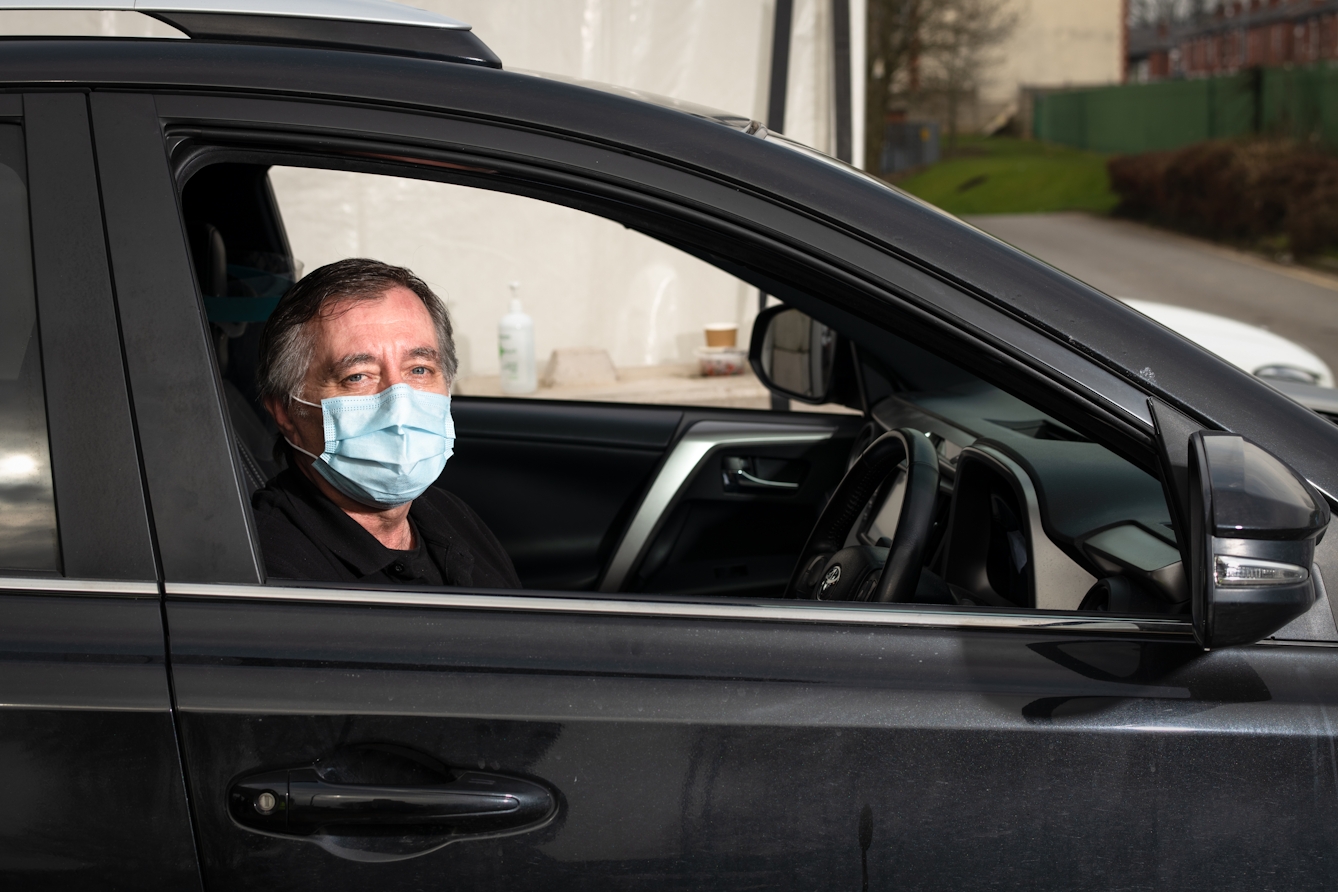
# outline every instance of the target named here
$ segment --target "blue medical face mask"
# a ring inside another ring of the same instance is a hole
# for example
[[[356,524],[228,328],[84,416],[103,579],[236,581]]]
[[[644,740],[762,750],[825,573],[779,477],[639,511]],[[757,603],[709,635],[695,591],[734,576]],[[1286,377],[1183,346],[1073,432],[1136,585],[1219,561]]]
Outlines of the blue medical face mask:
[[[325,445],[323,453],[317,456],[288,441],[293,448],[317,460],[312,466],[338,491],[361,504],[381,508],[400,506],[417,498],[437,479],[452,453],[455,436],[449,396],[417,390],[406,384],[397,384],[375,395],[326,398],[318,405],[293,397],[297,401],[323,410]]]

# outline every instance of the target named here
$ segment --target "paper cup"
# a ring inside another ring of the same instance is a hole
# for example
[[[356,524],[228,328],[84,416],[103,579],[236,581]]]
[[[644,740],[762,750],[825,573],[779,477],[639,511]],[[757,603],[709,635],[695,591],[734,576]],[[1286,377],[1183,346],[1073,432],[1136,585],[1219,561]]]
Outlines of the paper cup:
[[[738,328],[737,323],[713,323],[705,326],[706,346],[711,347],[736,347]]]

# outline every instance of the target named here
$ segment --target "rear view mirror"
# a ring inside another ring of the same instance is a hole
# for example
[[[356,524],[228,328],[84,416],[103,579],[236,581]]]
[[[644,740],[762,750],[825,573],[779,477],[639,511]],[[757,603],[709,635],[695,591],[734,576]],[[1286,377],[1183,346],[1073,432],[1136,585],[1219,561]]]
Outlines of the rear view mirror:
[[[759,380],[770,389],[804,402],[820,404],[828,401],[832,387],[837,349],[837,332],[798,310],[783,305],[763,310],[755,320],[750,348],[750,363]]]
[[[1330,521],[1330,509],[1321,495],[1280,460],[1241,436],[1200,431],[1191,435],[1189,452],[1191,581],[1193,620],[1196,639],[1206,648],[1258,641],[1309,609],[1318,596],[1313,575],[1314,552]]]

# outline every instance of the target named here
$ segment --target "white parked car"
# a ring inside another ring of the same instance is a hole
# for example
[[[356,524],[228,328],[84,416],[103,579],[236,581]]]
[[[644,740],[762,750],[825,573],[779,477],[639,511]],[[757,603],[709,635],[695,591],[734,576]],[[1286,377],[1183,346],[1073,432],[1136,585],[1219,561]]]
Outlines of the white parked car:
[[[1331,370],[1325,362],[1305,348],[1268,330],[1214,314],[1178,306],[1120,297],[1122,302],[1244,370],[1258,377],[1300,404],[1338,423],[1338,393]]]
[[[1120,297],[1122,302],[1244,370],[1270,382],[1296,383],[1328,388],[1334,388],[1333,374],[1327,364],[1305,348],[1268,330],[1214,314],[1178,306]]]

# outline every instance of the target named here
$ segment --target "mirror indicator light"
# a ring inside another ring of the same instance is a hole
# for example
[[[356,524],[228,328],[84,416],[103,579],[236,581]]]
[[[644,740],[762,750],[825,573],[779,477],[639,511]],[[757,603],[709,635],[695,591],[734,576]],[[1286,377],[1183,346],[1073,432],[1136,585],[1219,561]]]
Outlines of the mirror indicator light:
[[[1217,585],[1234,587],[1257,586],[1294,585],[1306,582],[1309,577],[1308,569],[1297,565],[1244,557],[1224,555],[1215,555],[1214,566]]]

